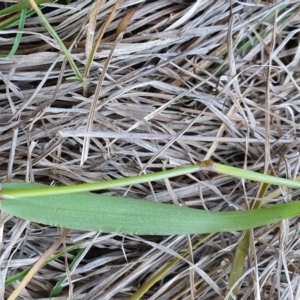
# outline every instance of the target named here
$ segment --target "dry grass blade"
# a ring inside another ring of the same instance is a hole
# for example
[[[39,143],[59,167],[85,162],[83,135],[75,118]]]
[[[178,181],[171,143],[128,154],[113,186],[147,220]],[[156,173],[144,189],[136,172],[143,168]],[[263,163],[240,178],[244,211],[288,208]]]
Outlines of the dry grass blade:
[[[95,92],[90,110],[88,117],[87,123],[86,130],[89,131],[93,129],[93,124],[95,112],[99,96],[108,67],[114,53],[115,49],[121,40],[124,34],[120,34],[116,39],[106,61],[100,76],[98,82]],[[87,160],[90,143],[90,138],[85,136],[84,140],[82,153],[81,160],[81,165],[83,165],[86,160]]]
[[[119,42],[122,37],[120,35],[116,40],[103,69],[101,73],[92,103],[88,117],[87,125],[86,127],[87,131],[92,130],[94,120],[94,116],[97,103],[105,75],[114,51]],[[111,12],[106,21],[103,25],[100,32],[98,37],[89,55],[88,59],[83,78],[86,79],[89,75],[91,64],[97,50],[104,34],[106,30],[113,18],[120,3],[120,0],[117,0]],[[87,160],[90,143],[90,139],[85,137],[84,141],[81,160],[81,166]]]
[[[85,50],[85,54],[86,58],[89,58],[91,54],[94,42],[94,38],[97,20],[97,17],[100,9],[103,3],[103,1],[102,0],[98,0],[91,6],[90,10],[89,21],[87,26],[86,41]]]
[[[65,229],[62,233],[58,240],[46,251],[45,251],[41,257],[34,265],[21,282],[19,286],[16,289],[7,299],[10,300],[15,300],[33,277],[40,269],[45,263],[50,256],[55,252],[62,242],[66,237],[68,235],[69,231],[68,229]]]
[[[101,28],[101,29],[97,38],[89,54],[88,60],[86,65],[84,75],[83,74],[84,81],[89,75],[89,74],[92,62],[99,47],[101,41],[107,28],[111,22],[119,6],[121,1],[119,0],[117,0],[110,14],[105,22]],[[101,4],[100,0],[99,2],[98,0],[99,6],[96,6],[95,9],[100,8]]]
[[[264,172],[267,158],[269,171],[273,168],[278,177],[297,178],[299,171],[299,93],[300,89],[299,0],[267,1],[172,1],[116,0],[98,1],[76,0],[66,4],[59,2],[47,2],[40,5],[40,9],[67,49],[72,49],[72,56],[80,74],[86,73],[85,83],[68,80],[74,73],[61,50],[37,15],[27,13],[20,43],[15,55],[7,57],[19,28],[18,11],[7,12],[10,3],[0,2],[0,13],[5,12],[0,21],[0,180],[33,181],[50,185],[64,185],[105,180],[158,171],[163,168],[190,164],[210,158],[223,164]],[[67,248],[79,241],[90,249],[76,267],[71,269],[69,281],[64,283],[62,293],[67,294],[72,284],[74,299],[113,299],[127,299],[176,258],[180,257],[190,247],[185,236],[144,237],[80,232],[72,230],[65,239]],[[269,299],[299,299],[299,249],[298,218],[278,226],[268,226],[254,230],[247,266],[239,278],[237,297]],[[237,243],[241,240],[241,233],[221,233],[192,250],[193,263],[181,259],[150,287],[143,296],[148,299],[224,299],[228,290],[227,284]],[[189,206],[210,210],[244,210],[256,200],[266,205],[270,200],[259,199],[257,184],[207,172],[172,178],[168,180],[105,191],[105,193]],[[29,268],[60,236],[61,230],[3,216],[2,225],[3,231],[1,261],[2,272],[0,298],[7,299],[16,287],[16,282],[5,285],[6,280]],[[66,272],[65,261],[59,258],[49,266],[42,267],[22,292],[21,297],[28,299],[48,298],[56,284]],[[274,203],[287,202],[299,199],[300,191],[270,187],[266,192]],[[85,139],[90,139],[87,160],[80,166]],[[120,26],[125,31],[122,40],[116,42],[116,32]],[[76,256],[78,249],[66,254],[69,262]],[[92,36],[85,36],[88,28],[95,32],[92,45]],[[201,237],[191,236],[191,245],[195,244]],[[285,145],[283,154],[278,146]]]
[[[142,4],[140,3],[139,5],[129,11],[124,17],[121,21],[117,29],[116,33],[116,37],[118,37],[122,32],[126,31],[127,27],[133,16],[136,11],[140,8]]]

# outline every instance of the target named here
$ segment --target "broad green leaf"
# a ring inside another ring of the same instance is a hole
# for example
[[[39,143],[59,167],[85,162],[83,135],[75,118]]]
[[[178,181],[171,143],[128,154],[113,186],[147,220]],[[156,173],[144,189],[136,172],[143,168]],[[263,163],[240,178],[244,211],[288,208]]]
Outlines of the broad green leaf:
[[[257,210],[213,212],[143,200],[132,199],[84,192],[78,193],[35,197],[7,199],[1,201],[1,209],[5,212],[27,220],[52,226],[58,226],[66,228],[91,231],[120,232],[128,234],[153,235],[192,234],[236,231],[249,229],[300,215],[300,201],[284,204],[274,205]],[[21,183],[3,183],[2,187],[3,191],[17,189],[31,189],[40,187],[41,185]]]

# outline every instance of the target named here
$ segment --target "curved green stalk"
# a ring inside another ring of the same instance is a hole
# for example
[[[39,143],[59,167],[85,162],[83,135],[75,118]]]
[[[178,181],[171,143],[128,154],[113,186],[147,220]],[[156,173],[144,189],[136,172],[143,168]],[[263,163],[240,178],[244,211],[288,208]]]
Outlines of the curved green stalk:
[[[14,43],[12,48],[8,55],[9,56],[11,56],[15,54],[19,46],[21,39],[22,35],[22,31],[23,31],[26,18],[27,12],[26,8],[25,10],[24,8],[21,12],[19,20],[18,32],[19,31],[16,35]]]
[[[191,173],[208,168],[206,162],[205,162],[198,164],[185,166],[163,171],[142,175],[134,176],[126,178],[117,179],[106,181],[97,182],[80,184],[76,185],[67,186],[47,187],[42,187],[34,189],[29,187],[25,189],[15,190],[7,190],[0,193],[0,199],[11,198],[38,197],[38,196],[51,195],[65,194],[81,192],[108,189],[119,187],[126,186],[164,179],[176,176],[184,175],[188,173]]]
[[[60,252],[52,256],[46,261],[45,265],[47,265],[54,261],[60,257],[64,256],[66,252],[70,252],[73,251],[81,246],[82,242],[81,242],[74,245],[70,246],[66,249],[64,251],[60,251]],[[25,277],[25,276],[30,270],[31,269],[26,269],[13,275],[9,277],[5,280],[5,286],[7,286],[15,282],[20,280]]]
[[[74,72],[77,80],[78,80],[83,83],[83,79],[71,55],[60,38],[47,20],[37,5],[35,1],[36,0],[29,0],[29,2],[43,23],[44,25],[55,40],[63,52],[66,56],[68,61]]]
[[[62,276],[53,288],[50,294],[50,297],[58,297],[61,293],[63,289],[63,283],[66,281],[67,277],[65,274],[64,276]],[[84,248],[80,249],[79,250],[75,257],[74,257],[72,261],[69,265],[69,269],[72,269],[75,264],[82,255],[86,249]]]
[[[277,177],[250,171],[224,165],[210,161],[204,161],[197,164],[185,166],[163,171],[142,175],[135,176],[131,177],[98,182],[80,184],[68,186],[44,187],[33,189],[29,188],[16,190],[7,190],[1,193],[0,194],[0,199],[11,198],[37,197],[47,195],[55,195],[91,191],[107,189],[143,183],[151,181],[155,181],[199,171],[211,171],[226,175],[229,175],[233,177],[240,178],[286,187],[300,189],[300,182]]]
[[[18,12],[24,9],[27,9],[31,7],[31,5],[29,2],[29,0],[24,0],[1,10],[0,11],[0,17],[1,17],[14,13]],[[37,5],[44,4],[42,3],[50,2],[49,0],[37,0],[35,1]]]
[[[258,182],[285,187],[291,188],[300,189],[300,182],[283,178],[273,176],[256,172],[251,171],[233,167],[220,164],[221,163],[213,163],[212,161],[210,171],[211,171],[226,175],[229,175],[236,178],[241,178]]]

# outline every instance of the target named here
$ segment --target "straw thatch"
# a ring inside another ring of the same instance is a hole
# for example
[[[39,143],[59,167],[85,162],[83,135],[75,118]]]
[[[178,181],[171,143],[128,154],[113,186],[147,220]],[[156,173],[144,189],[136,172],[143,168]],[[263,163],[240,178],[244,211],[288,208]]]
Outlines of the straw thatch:
[[[7,57],[18,31],[17,25],[12,25],[0,30],[0,153],[0,181],[18,180],[58,185],[62,185],[119,178],[197,162],[209,158],[230,165],[265,172],[272,170],[279,176],[295,178],[300,164],[297,141],[299,126],[299,13],[300,1],[207,1],[203,0],[187,1],[144,1],[123,0],[106,31],[94,58],[88,78],[82,83],[71,78],[74,74],[63,53],[37,16],[33,15],[27,19],[20,44],[15,55]],[[61,299],[128,299],[138,288],[186,250],[190,251],[189,256],[181,259],[146,292],[143,299],[224,299],[226,293],[233,255],[242,233],[223,233],[214,235],[195,249],[191,246],[204,237],[197,236],[142,237],[108,233],[70,231],[60,251],[76,244],[75,249],[40,269],[20,295],[20,299],[39,299],[49,296],[53,287],[62,276],[67,274]],[[297,218],[255,230],[239,293],[241,299],[299,299],[299,244]],[[107,191],[111,194],[150,199],[214,210],[243,209],[255,199],[259,185],[213,174],[198,174]],[[76,0],[68,4],[61,2],[44,4],[43,13],[69,50],[82,74],[93,43],[116,1],[96,1]],[[5,287],[5,279],[30,267],[60,236],[61,230],[2,215],[1,276],[1,299],[6,299],[18,285],[19,279]],[[298,191],[288,191],[275,200],[279,202],[297,199]],[[66,266],[79,252],[79,248],[83,249],[73,269],[67,270]],[[123,33],[118,34],[117,29],[123,19]],[[1,2],[0,10],[9,5]]]

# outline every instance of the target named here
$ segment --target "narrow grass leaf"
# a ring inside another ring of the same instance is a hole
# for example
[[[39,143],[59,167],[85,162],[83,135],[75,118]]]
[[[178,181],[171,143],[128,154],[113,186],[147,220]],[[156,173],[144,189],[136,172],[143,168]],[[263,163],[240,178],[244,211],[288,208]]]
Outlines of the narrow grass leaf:
[[[85,81],[87,77],[88,77],[92,63],[94,57],[98,48],[104,34],[107,28],[111,22],[114,16],[121,1],[119,0],[117,0],[113,7],[113,8],[105,22],[101,28],[99,35],[93,47],[89,57],[88,58],[83,76],[83,78]]]
[[[24,24],[25,24],[27,10],[25,9],[24,8],[21,12],[19,20],[18,32],[19,31],[16,35],[14,43],[12,48],[8,56],[11,56],[15,54],[19,46],[22,36],[22,32],[24,28]]]
[[[211,171],[226,175],[229,175],[236,178],[241,178],[258,182],[285,187],[293,188],[298,189],[300,188],[300,182],[296,181],[269,175],[256,172],[233,167],[225,165],[219,163],[215,163],[211,162]]]
[[[51,292],[50,297],[58,297],[61,293],[63,289],[62,283],[63,284],[67,278],[67,276],[65,275],[60,278],[60,279],[53,288]],[[85,250],[85,248],[81,248],[83,249],[79,249],[79,251],[76,255],[72,261],[69,266],[69,269],[73,269],[72,268],[80,257],[81,257]]]
[[[30,3],[32,7],[35,11],[43,23],[44,25],[55,40],[63,52],[66,56],[68,61],[74,72],[77,80],[80,80],[78,81],[83,82],[83,79],[71,55],[60,38],[47,20],[44,16],[40,9],[38,7],[35,1],[36,0],[29,0]]]
[[[75,193],[77,192],[92,191],[99,190],[108,189],[142,183],[160,180],[176,176],[184,175],[190,173],[202,170],[206,170],[207,166],[207,162],[203,162],[198,164],[193,165],[189,165],[158,172],[124,178],[116,179],[112,180],[80,184],[67,186],[59,186],[55,187],[41,186],[34,189],[30,186],[24,185],[24,190],[23,188],[11,190],[6,190],[0,193],[0,199],[17,197],[16,198],[30,197],[34,197],[47,195]],[[299,185],[300,188],[300,182]]]
[[[20,15],[16,15],[12,17],[9,17],[1,21],[0,22],[0,30],[6,29],[7,28],[12,25],[17,24],[19,23]],[[33,15],[36,12],[32,11],[27,11],[26,14],[26,19]]]
[[[10,6],[4,9],[0,10],[0,15],[1,17],[4,16],[21,11],[21,10],[26,9],[31,7],[31,5],[29,2],[29,0],[23,0],[16,4]],[[48,2],[52,2],[48,0],[35,0],[36,4],[39,5]]]
[[[59,258],[65,255],[65,253],[73,251],[77,249],[81,246],[82,243],[78,243],[69,247],[63,251],[61,251],[58,253],[52,256],[48,259],[44,265],[47,265]],[[7,286],[15,282],[20,280],[26,276],[26,275],[30,270],[31,269],[26,269],[9,277],[5,280],[5,286]]]
[[[86,183],[68,186],[46,187],[41,187],[34,189],[27,187],[23,189],[6,190],[0,193],[0,199],[13,198],[40,197],[38,196],[65,194],[99,190],[108,189],[153,181],[156,181],[199,171],[209,171],[216,172],[220,174],[227,175],[237,178],[241,178],[269,184],[298,189],[300,189],[300,182],[296,181],[255,172],[224,165],[208,160],[197,164],[184,166],[162,171],[141,175],[105,181]]]

